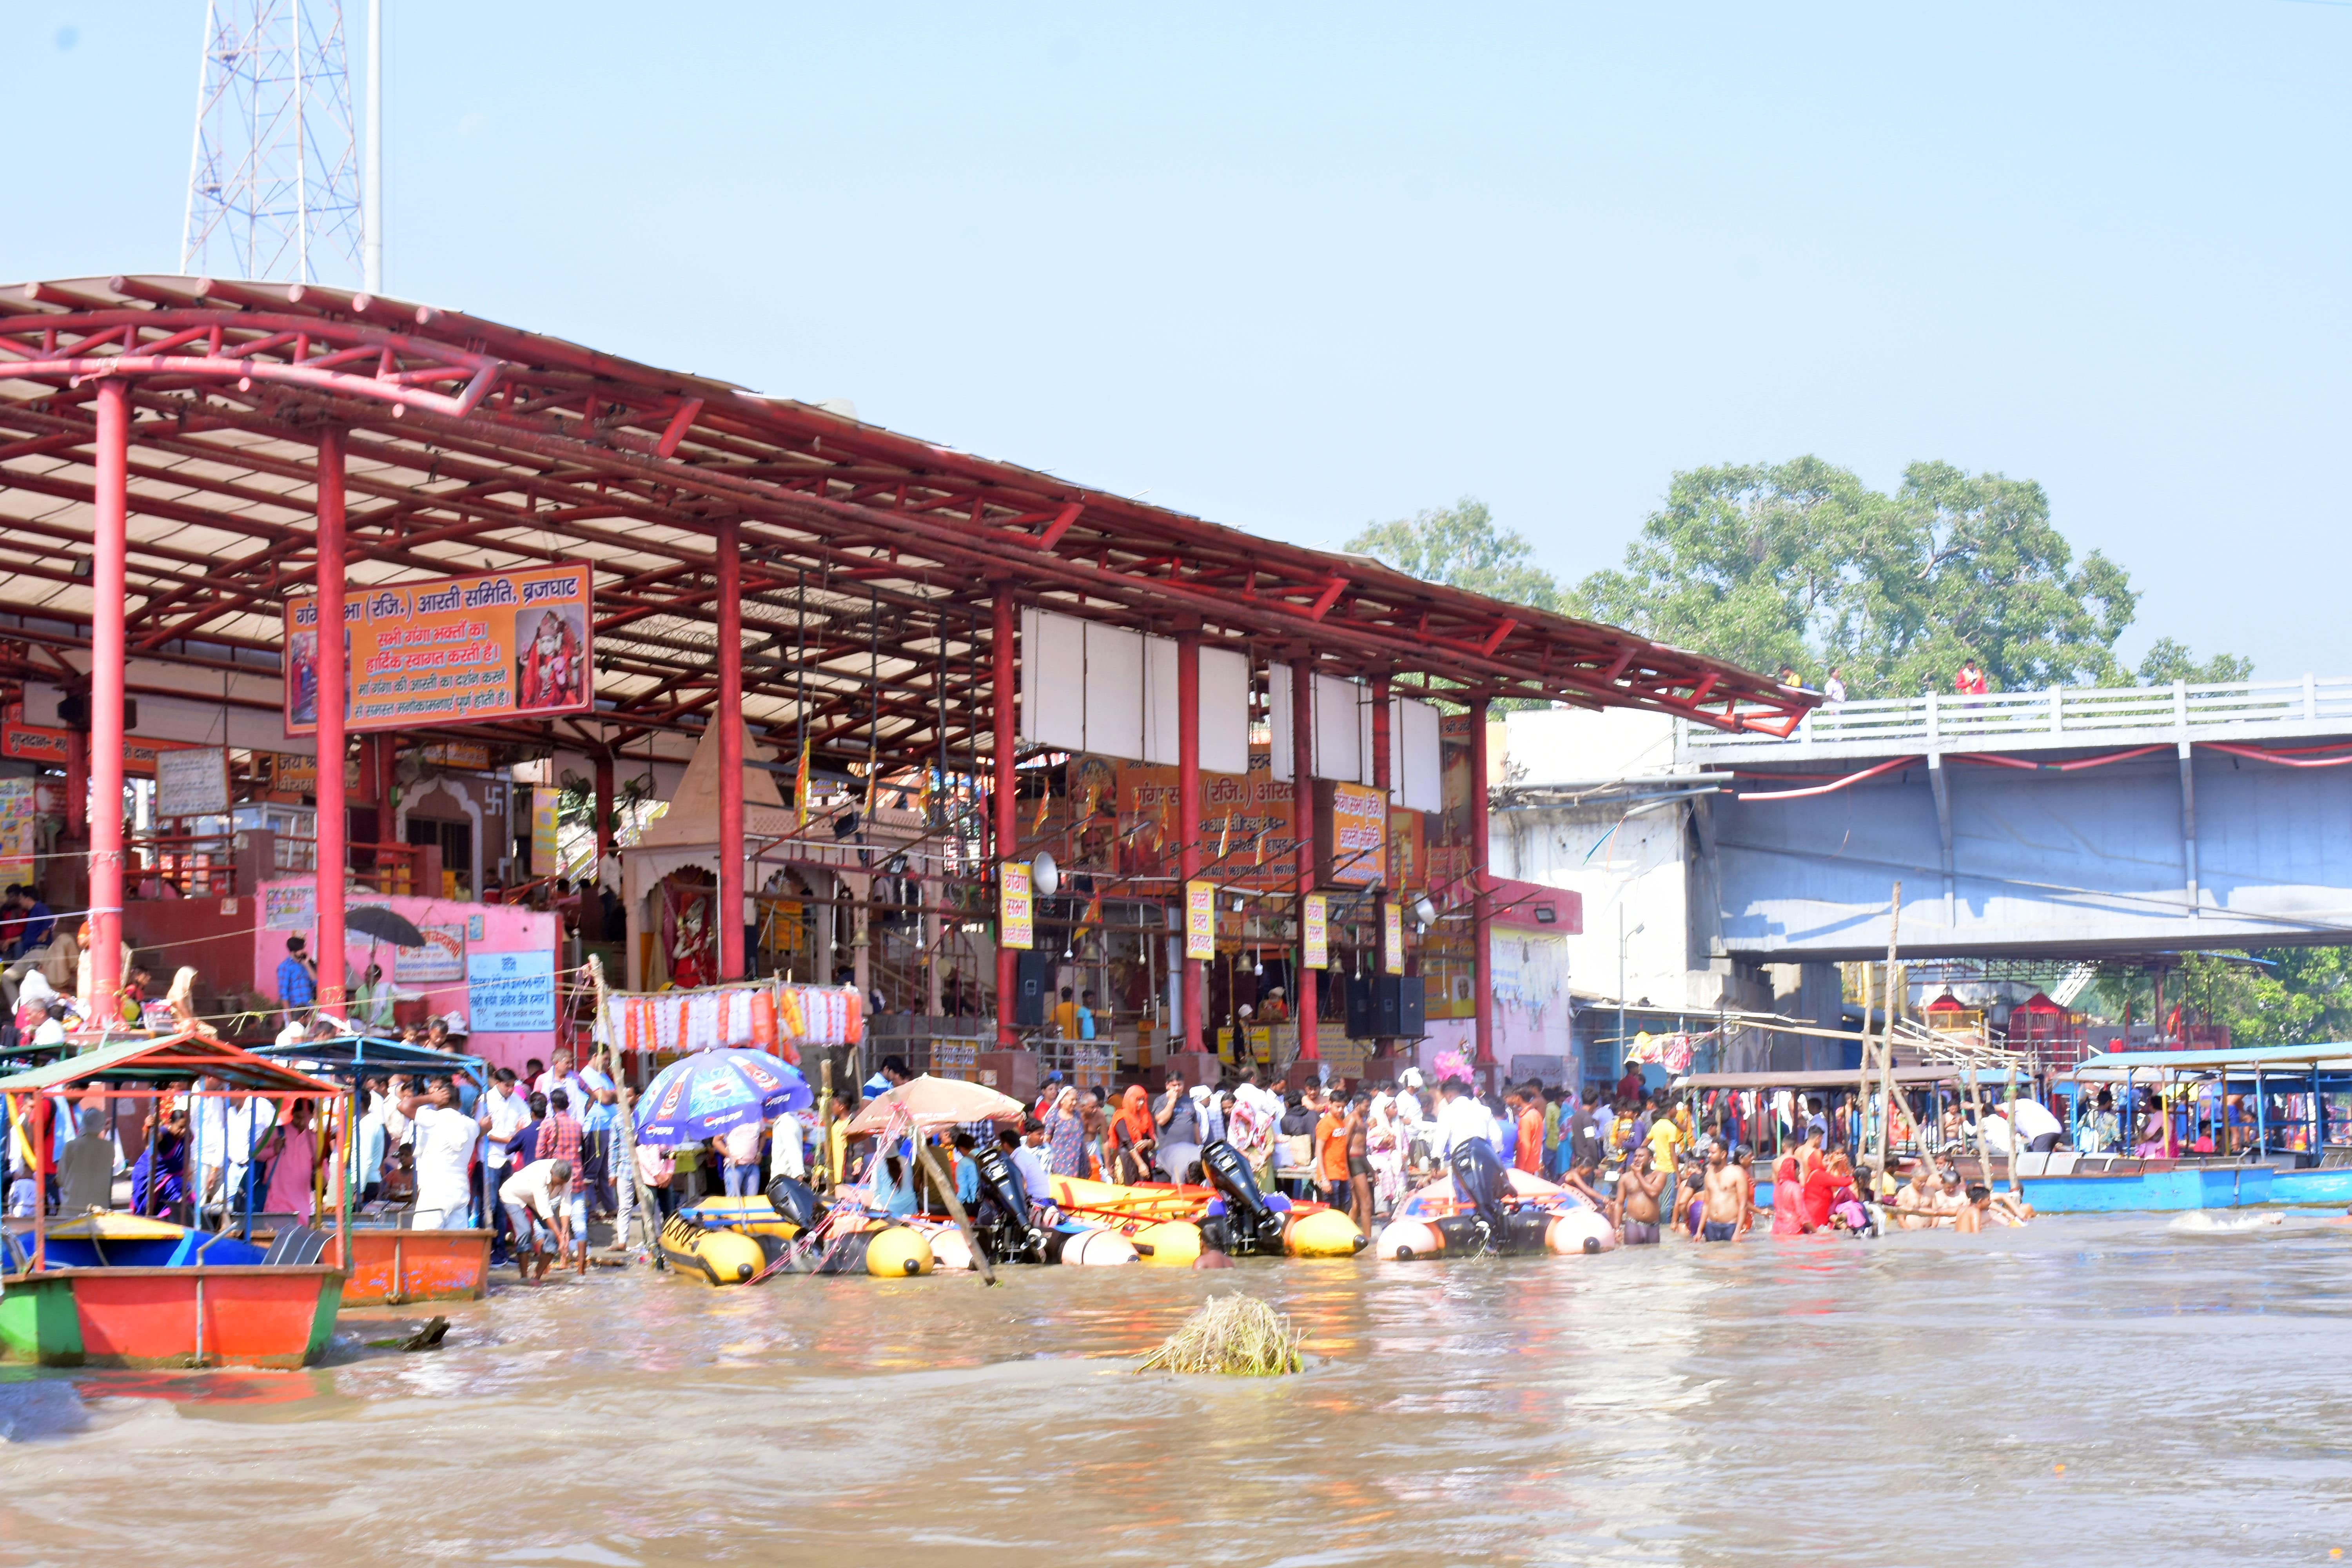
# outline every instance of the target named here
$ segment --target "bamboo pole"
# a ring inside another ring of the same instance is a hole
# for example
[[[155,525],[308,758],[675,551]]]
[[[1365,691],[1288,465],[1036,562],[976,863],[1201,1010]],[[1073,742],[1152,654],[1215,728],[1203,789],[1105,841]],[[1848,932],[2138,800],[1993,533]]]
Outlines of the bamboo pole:
[[[1900,972],[1897,962],[1899,926],[1902,899],[1902,885],[1899,879],[1893,884],[1885,989],[1885,1008],[1879,1035],[1880,1059],[1878,1184],[1882,1196],[1888,1178],[1891,1160],[1893,1071],[1892,1061],[1893,1029],[1902,992]]]

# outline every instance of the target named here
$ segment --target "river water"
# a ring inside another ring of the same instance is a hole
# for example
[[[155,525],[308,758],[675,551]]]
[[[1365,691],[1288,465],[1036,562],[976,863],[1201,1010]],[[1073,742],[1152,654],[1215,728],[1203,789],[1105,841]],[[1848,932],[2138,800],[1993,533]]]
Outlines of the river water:
[[[0,1562],[677,1563],[685,1561],[1208,1563],[2101,1564],[2329,1563],[2352,1536],[2352,1229],[2301,1215],[2265,1234],[2188,1236],[2158,1216],[2054,1216],[2023,1232],[1671,1245],[1599,1257],[1417,1264],[1260,1261],[1217,1272],[1039,1268],[901,1281],[794,1279],[725,1292],[639,1268],[526,1290],[503,1281],[488,1301],[457,1308],[445,1348],[419,1355],[365,1348],[421,1315],[347,1313],[331,1364],[302,1373],[23,1373],[0,1385]],[[1305,1375],[1266,1381],[1136,1374],[1133,1364],[1205,1296],[1241,1288],[1292,1314],[1315,1361]]]

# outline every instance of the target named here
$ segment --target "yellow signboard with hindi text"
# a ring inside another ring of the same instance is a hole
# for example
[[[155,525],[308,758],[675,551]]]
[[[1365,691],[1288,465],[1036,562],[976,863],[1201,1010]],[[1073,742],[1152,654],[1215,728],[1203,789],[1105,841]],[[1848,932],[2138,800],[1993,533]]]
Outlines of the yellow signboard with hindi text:
[[[1194,880],[1185,883],[1185,958],[1195,961],[1209,961],[1215,957],[1216,914],[1214,884],[1204,880]]]
[[[1001,902],[999,943],[1003,948],[1025,951],[1034,948],[1034,904],[1030,865],[1008,860],[1001,868]]]

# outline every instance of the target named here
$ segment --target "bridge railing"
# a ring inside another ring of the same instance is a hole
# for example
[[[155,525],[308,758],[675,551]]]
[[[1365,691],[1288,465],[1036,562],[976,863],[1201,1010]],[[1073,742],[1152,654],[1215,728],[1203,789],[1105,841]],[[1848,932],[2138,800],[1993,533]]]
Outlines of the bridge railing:
[[[2054,689],[1966,696],[1937,692],[1907,699],[1858,700],[1813,710],[1786,740],[1764,734],[1726,732],[1679,720],[1678,753],[1687,758],[1769,749],[1780,752],[1833,745],[1845,752],[1970,750],[1998,744],[2058,745],[2101,742],[2123,731],[2171,731],[2190,739],[2200,733],[2334,724],[2352,730],[2352,678],[2305,676],[2297,679],[2112,689]]]

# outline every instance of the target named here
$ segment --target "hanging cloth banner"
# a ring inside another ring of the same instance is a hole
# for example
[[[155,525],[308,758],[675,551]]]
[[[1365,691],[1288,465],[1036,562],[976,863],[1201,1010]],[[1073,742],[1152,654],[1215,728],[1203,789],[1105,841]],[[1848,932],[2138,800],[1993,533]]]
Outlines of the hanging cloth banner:
[[[1216,917],[1213,884],[1203,880],[1193,880],[1185,884],[1185,956],[1187,960],[1206,961],[1214,959]]]
[[[1000,945],[1008,949],[1027,950],[1034,948],[1034,913],[1030,865],[1008,860],[1001,868]]]
[[[1304,898],[1301,927],[1304,967],[1319,970],[1328,967],[1328,897],[1321,893],[1310,893]]]
[[[1401,909],[1395,901],[1384,900],[1382,903],[1382,973],[1401,976],[1403,973],[1403,943]]]

